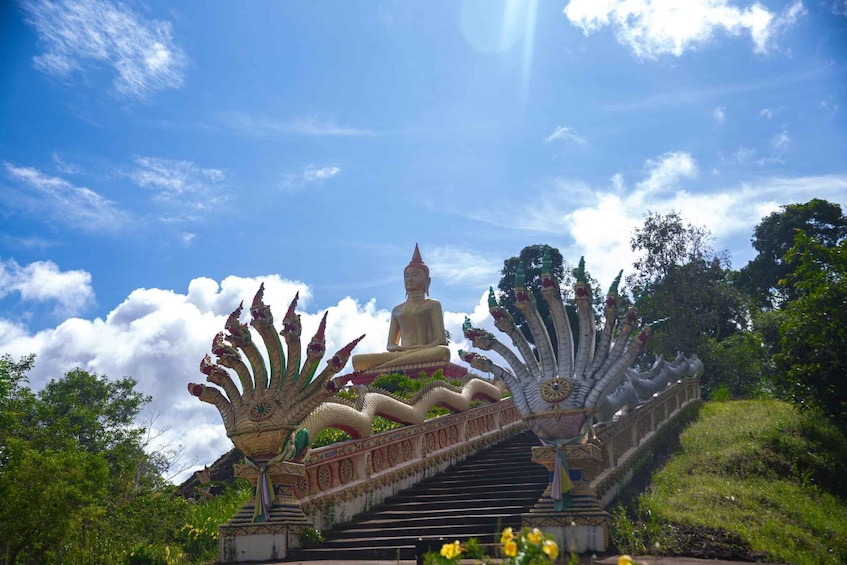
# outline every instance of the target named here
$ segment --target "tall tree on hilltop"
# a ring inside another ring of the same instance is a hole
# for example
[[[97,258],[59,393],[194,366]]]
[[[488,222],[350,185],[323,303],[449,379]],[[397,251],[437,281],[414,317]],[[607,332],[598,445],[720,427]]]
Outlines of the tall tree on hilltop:
[[[523,248],[518,256],[514,256],[505,260],[498,286],[499,292],[498,303],[511,314],[516,324],[531,345],[534,341],[525,319],[517,307],[514,289],[516,276],[519,266],[523,265],[527,290],[532,292],[539,312],[550,336],[555,336],[555,329],[547,303],[541,292],[541,278],[544,254],[549,250],[552,264],[552,273],[560,283],[560,287],[563,297],[570,297],[575,280],[572,268],[564,259],[561,253],[557,248],[544,244],[534,244]],[[578,321],[574,308],[566,304],[566,309],[574,335],[574,339],[579,340]],[[600,295],[599,288],[596,280],[587,274],[589,284],[593,290],[595,306],[600,306],[605,295]]]
[[[32,406],[35,401],[35,397],[28,388],[27,372],[32,369],[35,359],[34,355],[25,356],[16,362],[9,354],[3,354],[0,358],[0,465],[2,465],[2,454],[8,438],[17,436],[31,424],[27,420],[27,416],[33,412]]]
[[[786,254],[794,247],[796,231],[801,230],[809,237],[825,247],[832,247],[847,236],[847,218],[843,213],[840,205],[819,199],[814,199],[804,204],[791,204],[782,206],[779,211],[774,212],[762,219],[755,229],[752,241],[753,246],[759,254],[738,272],[738,282],[754,299],[760,307],[768,309],[779,307],[798,296],[798,292],[794,285],[781,285],[780,281],[785,279],[797,267],[798,255],[793,255],[791,259],[786,259]]]
[[[633,263],[636,273],[627,277],[627,281],[635,288],[640,290],[663,279],[673,267],[678,267],[695,261],[711,259],[714,255],[709,243],[711,235],[706,228],[685,223],[679,212],[673,211],[663,214],[648,211],[642,226],[634,230],[630,239],[631,250],[639,255]]]
[[[847,239],[843,239],[836,245],[829,246],[799,230],[795,239],[795,245],[786,256],[786,262],[796,266],[795,270],[787,275],[783,284],[790,285],[796,298],[786,305],[779,330],[781,350],[774,356],[777,370],[772,377],[777,393],[802,407],[819,409],[843,430],[847,431],[847,325],[844,320],[847,315]]]
[[[655,329],[649,348],[652,354],[674,357],[678,352],[700,355],[711,369],[704,374],[703,385],[707,393],[721,386],[728,386],[730,382],[734,391],[748,390],[750,383],[740,382],[732,367],[720,362],[709,364],[710,353],[722,355],[737,354],[717,345],[721,342],[739,333],[748,323],[744,296],[731,284],[731,272],[725,255],[715,254],[710,245],[711,235],[706,228],[686,223],[678,212],[672,211],[666,214],[648,213],[642,226],[634,230],[631,239],[631,248],[638,255],[635,262],[636,272],[627,279],[637,292],[648,291],[639,306],[644,320],[649,323],[663,321]],[[760,379],[760,372],[750,371],[756,380]],[[713,371],[713,367],[724,367],[723,371]],[[742,342],[737,342],[740,348],[746,345]]]
[[[126,377],[115,381],[77,369],[51,382],[36,395],[27,385],[26,373],[33,365],[32,355],[16,362],[7,354],[0,357],[0,524],[0,563],[115,563],[124,561],[128,550],[137,545],[172,542],[174,534],[183,523],[184,504],[171,498],[161,477],[161,470],[145,451],[144,430],[135,422],[140,410],[150,399],[135,389],[136,381]]]

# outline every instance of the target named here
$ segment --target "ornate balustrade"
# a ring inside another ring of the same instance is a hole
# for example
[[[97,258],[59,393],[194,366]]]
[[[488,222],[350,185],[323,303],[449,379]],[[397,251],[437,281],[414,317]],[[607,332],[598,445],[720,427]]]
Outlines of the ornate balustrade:
[[[381,503],[388,497],[442,471],[467,457],[526,429],[509,397],[499,402],[378,434],[367,438],[340,443],[312,450],[305,461],[305,476],[294,485],[294,491],[303,511],[317,529],[327,529],[336,524],[343,523]],[[596,439],[588,444],[569,446],[567,450],[572,469],[580,470],[582,479],[595,494],[602,507],[608,506],[632,477],[638,465],[655,450],[664,430],[670,428],[701,402],[699,377],[681,379],[628,414],[623,414],[612,423],[597,430]]]
[[[436,418],[420,424],[406,426],[361,439],[348,441],[311,450],[305,461],[305,476],[294,485],[294,491],[304,513],[313,520],[315,529],[327,529],[338,523],[349,521],[352,517],[381,503],[388,497],[442,471],[467,457],[526,429],[511,398],[461,412]]]
[[[612,423],[597,432],[597,438],[603,453],[603,470],[590,481],[590,487],[598,496],[602,506],[606,507],[614,500],[619,492],[631,479],[638,465],[655,450],[657,441],[661,439],[663,430],[669,429],[689,413],[688,409],[701,404],[700,381],[699,377],[690,377],[677,382],[638,407],[635,411],[623,415]]]

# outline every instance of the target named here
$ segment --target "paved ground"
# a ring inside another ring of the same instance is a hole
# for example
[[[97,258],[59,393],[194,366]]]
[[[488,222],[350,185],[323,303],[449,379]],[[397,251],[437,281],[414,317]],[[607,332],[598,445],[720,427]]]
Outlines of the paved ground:
[[[662,557],[646,556],[634,558],[638,563],[644,565],[739,565],[743,562],[716,560],[709,560],[679,557]],[[415,560],[385,560],[383,561],[293,561],[282,563],[277,565],[397,565],[416,565]],[[580,565],[618,565],[618,555],[594,558],[586,557],[581,558]],[[475,561],[467,561],[467,563],[475,563]]]

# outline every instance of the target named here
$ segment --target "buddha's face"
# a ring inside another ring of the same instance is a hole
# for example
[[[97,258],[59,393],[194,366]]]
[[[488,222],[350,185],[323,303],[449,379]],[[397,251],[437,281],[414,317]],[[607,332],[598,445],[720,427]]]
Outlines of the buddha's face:
[[[418,267],[410,267],[404,270],[404,281],[406,292],[415,291],[426,291],[428,287],[429,279],[425,271]]]

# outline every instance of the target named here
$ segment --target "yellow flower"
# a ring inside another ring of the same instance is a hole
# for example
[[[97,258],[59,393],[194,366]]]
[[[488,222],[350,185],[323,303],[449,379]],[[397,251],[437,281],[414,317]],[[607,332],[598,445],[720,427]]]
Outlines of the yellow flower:
[[[551,540],[543,540],[542,550],[551,560],[555,561],[558,557],[559,553],[558,547],[555,541]]]
[[[530,543],[534,544],[538,544],[542,542],[543,538],[543,534],[538,528],[534,528],[531,532],[527,534],[527,539]]]
[[[440,552],[441,556],[445,557],[448,559],[453,559],[457,557],[461,554],[462,550],[461,546],[458,540],[451,544],[444,544]]]
[[[501,544],[505,544],[510,541],[514,539],[513,529],[510,527],[506,527],[503,531],[501,535]]]
[[[618,561],[618,565],[633,565],[633,561],[631,557],[628,555],[620,555]]]
[[[503,543],[503,548],[504,554],[508,557],[515,557],[517,554],[517,544],[513,540],[509,540]]]

